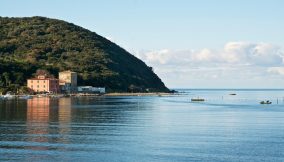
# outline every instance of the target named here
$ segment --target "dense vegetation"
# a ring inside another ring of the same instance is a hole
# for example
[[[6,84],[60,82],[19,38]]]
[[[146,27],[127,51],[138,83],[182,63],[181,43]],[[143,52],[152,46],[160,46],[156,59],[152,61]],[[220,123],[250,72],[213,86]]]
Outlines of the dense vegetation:
[[[21,18],[12,18],[0,17],[0,87],[7,87],[13,85],[26,85],[26,79],[31,77],[35,73],[37,69],[45,69],[55,76],[58,76],[58,71],[69,70],[78,72],[78,85],[105,86],[110,91],[126,92],[127,91],[159,91],[164,92],[168,91],[164,84],[154,72],[145,63],[129,53],[125,50],[117,45],[97,34],[76,25],[59,20],[41,17]]]

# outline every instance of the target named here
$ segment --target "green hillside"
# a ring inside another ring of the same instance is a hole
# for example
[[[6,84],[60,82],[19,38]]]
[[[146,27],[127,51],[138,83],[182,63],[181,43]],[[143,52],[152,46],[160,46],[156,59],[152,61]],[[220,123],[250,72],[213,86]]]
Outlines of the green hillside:
[[[145,90],[165,92],[169,91],[159,77],[153,72],[152,68],[147,66],[145,63],[114,43],[95,33],[83,28],[67,22],[59,20],[41,17],[21,18],[12,18],[0,17],[0,87],[3,87],[15,84],[26,85],[26,79],[31,77],[35,73],[37,69],[47,69],[52,74],[57,76],[59,71],[70,70],[78,72],[78,85],[105,86],[110,91],[124,92],[133,90],[145,91]]]

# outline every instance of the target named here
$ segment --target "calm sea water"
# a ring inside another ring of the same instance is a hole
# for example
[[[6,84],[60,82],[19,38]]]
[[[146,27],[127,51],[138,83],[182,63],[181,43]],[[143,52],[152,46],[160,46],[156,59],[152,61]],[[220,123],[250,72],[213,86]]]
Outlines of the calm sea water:
[[[70,98],[51,99],[47,98],[36,98],[28,100],[18,100],[0,101],[0,161],[105,161],[208,161],[284,161],[284,90],[182,90],[181,95],[164,97],[126,97]],[[198,97],[207,99],[204,103],[191,103],[189,99]],[[259,105],[260,100],[271,100],[273,105]],[[235,92],[236,96],[228,95]]]

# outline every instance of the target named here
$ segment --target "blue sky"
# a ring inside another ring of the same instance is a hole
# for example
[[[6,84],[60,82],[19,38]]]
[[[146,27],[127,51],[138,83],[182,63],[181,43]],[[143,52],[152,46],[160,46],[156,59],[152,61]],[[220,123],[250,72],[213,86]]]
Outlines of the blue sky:
[[[106,37],[125,48],[154,68],[156,73],[162,78],[169,87],[212,88],[284,88],[281,82],[284,78],[283,57],[282,49],[284,42],[284,10],[284,1],[280,0],[209,0],[105,0],[87,0],[83,1],[59,0],[48,0],[44,1],[32,0],[2,0],[0,4],[0,16],[18,17],[33,16],[43,16],[62,19],[84,27]]]

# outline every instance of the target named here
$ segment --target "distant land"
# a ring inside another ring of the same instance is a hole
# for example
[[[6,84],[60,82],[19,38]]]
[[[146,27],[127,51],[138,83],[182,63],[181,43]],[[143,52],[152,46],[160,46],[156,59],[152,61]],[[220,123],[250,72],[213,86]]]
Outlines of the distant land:
[[[56,77],[59,71],[70,70],[74,71],[78,73],[78,85],[84,85],[106,87],[109,92],[149,91],[150,92],[169,92],[169,90],[158,76],[153,72],[153,68],[148,66],[142,61],[114,43],[103,37],[95,33],[76,25],[60,20],[41,17],[9,18],[5,17],[0,17],[0,87],[15,85],[26,85],[26,79],[32,77],[37,69],[42,69],[47,70]]]

